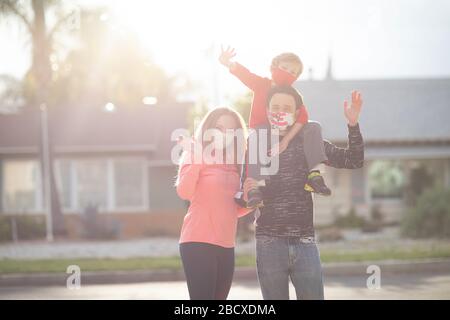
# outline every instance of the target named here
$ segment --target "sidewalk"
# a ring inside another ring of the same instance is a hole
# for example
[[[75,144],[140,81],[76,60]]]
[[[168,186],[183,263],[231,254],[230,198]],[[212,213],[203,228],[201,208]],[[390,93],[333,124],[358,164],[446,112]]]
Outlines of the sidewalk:
[[[422,273],[409,273],[406,274],[382,275],[381,288],[367,288],[367,275],[359,276],[324,276],[324,282],[325,300],[340,299],[352,300],[429,299],[450,299],[450,274]],[[0,286],[0,300],[9,299],[33,299],[56,300],[65,299],[74,300],[83,299],[87,300],[96,299],[117,300],[132,299],[189,300],[187,285],[185,281],[171,281],[169,282],[147,282],[120,284],[103,284],[91,285],[81,283],[81,288],[74,290],[69,289],[65,286],[25,286],[21,287],[15,286]],[[232,284],[228,300],[261,300],[262,296],[258,281],[250,281],[235,279]],[[290,299],[296,299],[294,287],[289,284]]]
[[[66,258],[70,259],[83,258],[109,258],[116,259],[146,257],[170,257],[179,255],[179,247],[178,238],[160,237],[151,237],[153,238],[126,240],[94,241],[58,241],[51,243],[44,241],[26,241],[15,243],[0,243],[0,259],[13,259],[24,260],[47,259],[62,259]],[[236,254],[254,254],[254,239],[248,242],[238,242],[235,249]]]
[[[107,258],[116,259],[146,257],[168,257],[179,256],[178,238],[160,237],[130,240],[102,241],[58,241],[51,243],[44,241],[26,241],[15,243],[0,243],[0,259],[26,260],[47,259]],[[400,238],[398,228],[385,227],[380,233],[362,233],[357,230],[344,230],[345,240],[330,242],[318,242],[320,251],[335,252],[363,250],[365,251],[380,250],[399,247],[407,249],[413,248],[415,249],[422,248],[426,250],[431,247],[449,247],[450,243],[442,240],[413,240]],[[255,255],[255,240],[253,236],[249,242],[236,242],[235,255]]]

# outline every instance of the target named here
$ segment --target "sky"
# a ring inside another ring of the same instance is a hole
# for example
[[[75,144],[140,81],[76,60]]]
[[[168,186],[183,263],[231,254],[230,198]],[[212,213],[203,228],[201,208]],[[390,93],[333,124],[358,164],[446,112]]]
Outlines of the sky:
[[[232,96],[243,93],[247,90],[216,61],[221,44],[235,46],[237,54],[236,59],[254,72],[269,77],[269,68],[272,57],[284,51],[296,52],[303,61],[306,70],[299,79],[322,79],[326,73],[328,57],[332,57],[334,78],[342,79],[422,78],[450,77],[450,0],[317,0],[313,1],[295,0],[229,0],[225,1],[205,0],[162,0],[158,1],[126,0],[77,0],[70,3],[85,6],[107,5],[123,25],[134,31],[154,61],[160,65],[171,75],[185,75],[194,81],[200,89],[192,93],[193,97],[205,96],[215,104],[227,103]],[[29,66],[28,49],[22,28],[9,22],[0,26],[1,51],[0,74],[10,74],[18,77],[22,76]]]

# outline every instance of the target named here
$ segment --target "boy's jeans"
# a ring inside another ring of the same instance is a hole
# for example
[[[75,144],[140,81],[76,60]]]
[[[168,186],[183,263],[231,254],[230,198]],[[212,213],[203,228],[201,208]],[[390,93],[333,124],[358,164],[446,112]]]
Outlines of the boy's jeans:
[[[297,299],[320,300],[324,299],[322,271],[318,248],[315,243],[304,243],[298,238],[290,238],[266,236],[256,236],[256,254],[258,278],[264,300],[289,300],[289,278],[291,279],[296,291]]]

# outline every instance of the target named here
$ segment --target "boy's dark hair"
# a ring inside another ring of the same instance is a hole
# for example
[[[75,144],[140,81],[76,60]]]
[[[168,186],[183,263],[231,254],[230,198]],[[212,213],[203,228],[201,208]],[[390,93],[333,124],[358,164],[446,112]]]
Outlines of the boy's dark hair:
[[[303,104],[303,98],[301,94],[294,88],[291,86],[275,86],[270,89],[268,93],[266,107],[269,108],[270,101],[274,94],[281,93],[287,94],[295,98],[296,109],[300,108]]]
[[[303,70],[303,64],[301,60],[296,54],[289,52],[279,54],[272,59],[271,68],[275,68],[279,66],[280,62],[294,62],[299,64],[300,66],[299,76],[302,74]]]

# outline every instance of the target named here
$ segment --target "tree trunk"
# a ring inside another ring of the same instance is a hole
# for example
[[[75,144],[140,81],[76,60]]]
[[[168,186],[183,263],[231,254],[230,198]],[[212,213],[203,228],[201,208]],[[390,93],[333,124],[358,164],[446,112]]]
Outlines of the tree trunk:
[[[51,40],[47,36],[45,13],[45,0],[33,0],[32,5],[34,16],[32,36],[32,46],[33,44],[32,56],[31,77],[34,84],[33,101],[34,107],[38,108],[43,104],[47,104],[48,100],[48,93],[52,75],[50,63],[51,45]],[[51,197],[50,209],[52,217],[53,231],[54,235],[65,235],[65,227],[55,180],[51,133],[50,131],[49,138],[49,146],[50,172],[46,172],[43,162],[43,140],[40,147],[41,165],[43,174],[49,176],[50,182],[50,190],[44,190],[51,193]]]
[[[51,72],[50,59],[51,47],[46,34],[46,25],[44,0],[33,0],[32,4],[34,15],[32,41],[33,50],[32,51],[32,61],[31,72],[33,80],[35,84],[35,102],[38,106],[42,103],[46,103],[48,93],[48,89],[51,78]]]

